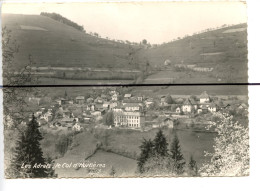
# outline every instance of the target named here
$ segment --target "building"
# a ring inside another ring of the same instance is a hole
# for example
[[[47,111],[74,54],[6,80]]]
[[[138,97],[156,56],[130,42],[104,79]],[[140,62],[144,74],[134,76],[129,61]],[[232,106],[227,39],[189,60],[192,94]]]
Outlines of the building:
[[[177,107],[175,111],[178,115],[179,114],[181,113],[181,108],[179,107]]]
[[[82,129],[82,127],[77,123],[76,123],[72,126],[72,130],[75,131],[81,131]]]
[[[211,112],[216,112],[217,110],[217,105],[215,103],[211,103],[208,107],[208,110]]]
[[[161,106],[163,106],[168,105],[166,101],[166,96],[161,96],[160,100],[161,104],[160,102]]]
[[[89,111],[95,111],[95,105],[93,104],[89,104],[88,106],[87,104],[86,110]]]
[[[125,94],[124,97],[124,99],[129,99],[133,96],[130,94]]]
[[[103,104],[103,108],[106,109],[110,109],[110,102],[105,101]]]
[[[93,103],[94,101],[94,99],[90,97],[91,98],[87,98],[86,102],[87,100],[87,103]]]
[[[192,105],[189,99],[186,99],[182,106],[182,111],[185,113],[191,113],[192,109]]]
[[[149,108],[151,104],[152,105],[154,102],[152,98],[149,98],[144,101],[146,102],[144,102],[146,107]]]
[[[136,128],[140,128],[145,122],[145,118],[143,114],[144,113],[132,111],[117,111],[119,112],[114,112],[114,123],[116,127],[120,126],[124,126]]]
[[[76,99],[76,103],[79,104],[84,104],[85,102],[85,97],[83,96],[77,96]]]
[[[124,111],[141,111],[142,106],[140,104],[136,103],[127,103],[122,107],[126,110]]]
[[[206,91],[205,91],[199,96],[200,102],[201,103],[209,103],[210,102],[210,98]]]
[[[113,101],[118,101],[118,95],[117,94],[113,94],[111,98],[112,98]]]

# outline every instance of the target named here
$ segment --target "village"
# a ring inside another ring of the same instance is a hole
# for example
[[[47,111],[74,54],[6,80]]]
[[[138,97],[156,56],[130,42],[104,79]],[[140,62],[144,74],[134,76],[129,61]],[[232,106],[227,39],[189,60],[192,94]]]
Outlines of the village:
[[[205,131],[205,127],[213,120],[212,113],[222,111],[235,115],[238,114],[247,118],[248,112],[248,106],[246,102],[236,97],[228,96],[224,97],[218,96],[211,96],[205,91],[198,95],[185,96],[169,95],[145,96],[139,93],[121,92],[119,87],[111,87],[92,91],[86,96],[80,95],[73,97],[68,96],[66,90],[63,97],[55,99],[48,97],[29,97],[28,102],[37,106],[35,109],[34,114],[40,126],[48,129],[57,130],[61,130],[65,132],[74,131],[78,132],[92,128],[115,129],[113,128],[128,129],[132,129],[142,131],[147,131],[154,128],[159,128],[163,127],[184,129],[188,128]],[[29,119],[29,121],[33,113],[28,113]],[[22,122],[26,124],[26,120]]]

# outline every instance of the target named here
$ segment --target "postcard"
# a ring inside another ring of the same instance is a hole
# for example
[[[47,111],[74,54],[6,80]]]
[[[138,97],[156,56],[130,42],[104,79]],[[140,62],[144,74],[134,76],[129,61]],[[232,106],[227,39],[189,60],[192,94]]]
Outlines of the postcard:
[[[249,176],[249,163],[248,84],[247,7],[245,2],[140,2],[58,3],[6,3],[2,4],[2,45],[4,141],[4,151],[5,177],[9,179],[32,178],[50,178],[145,177],[206,177]]]

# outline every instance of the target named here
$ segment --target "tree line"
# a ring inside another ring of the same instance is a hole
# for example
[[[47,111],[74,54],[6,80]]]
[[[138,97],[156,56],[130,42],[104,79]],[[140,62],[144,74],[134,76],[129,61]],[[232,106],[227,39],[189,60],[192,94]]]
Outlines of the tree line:
[[[76,29],[82,32],[86,32],[83,26],[81,26],[74,22],[60,15],[61,14],[53,13],[41,12],[40,15],[48,17],[59,22],[63,23]]]
[[[182,153],[178,137],[175,131],[174,133],[174,137],[169,149],[168,148],[168,143],[165,136],[160,129],[155,136],[154,140],[149,139],[149,140],[144,139],[140,147],[141,153],[138,159],[138,173],[144,176],[148,175],[157,176],[198,176],[198,170],[196,162],[191,155],[190,160],[187,165]]]

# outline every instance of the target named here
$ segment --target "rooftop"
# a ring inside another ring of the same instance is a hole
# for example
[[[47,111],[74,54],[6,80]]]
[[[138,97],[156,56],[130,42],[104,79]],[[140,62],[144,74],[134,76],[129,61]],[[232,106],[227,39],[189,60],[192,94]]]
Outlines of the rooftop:
[[[199,97],[202,98],[209,98],[209,96],[205,90]]]

